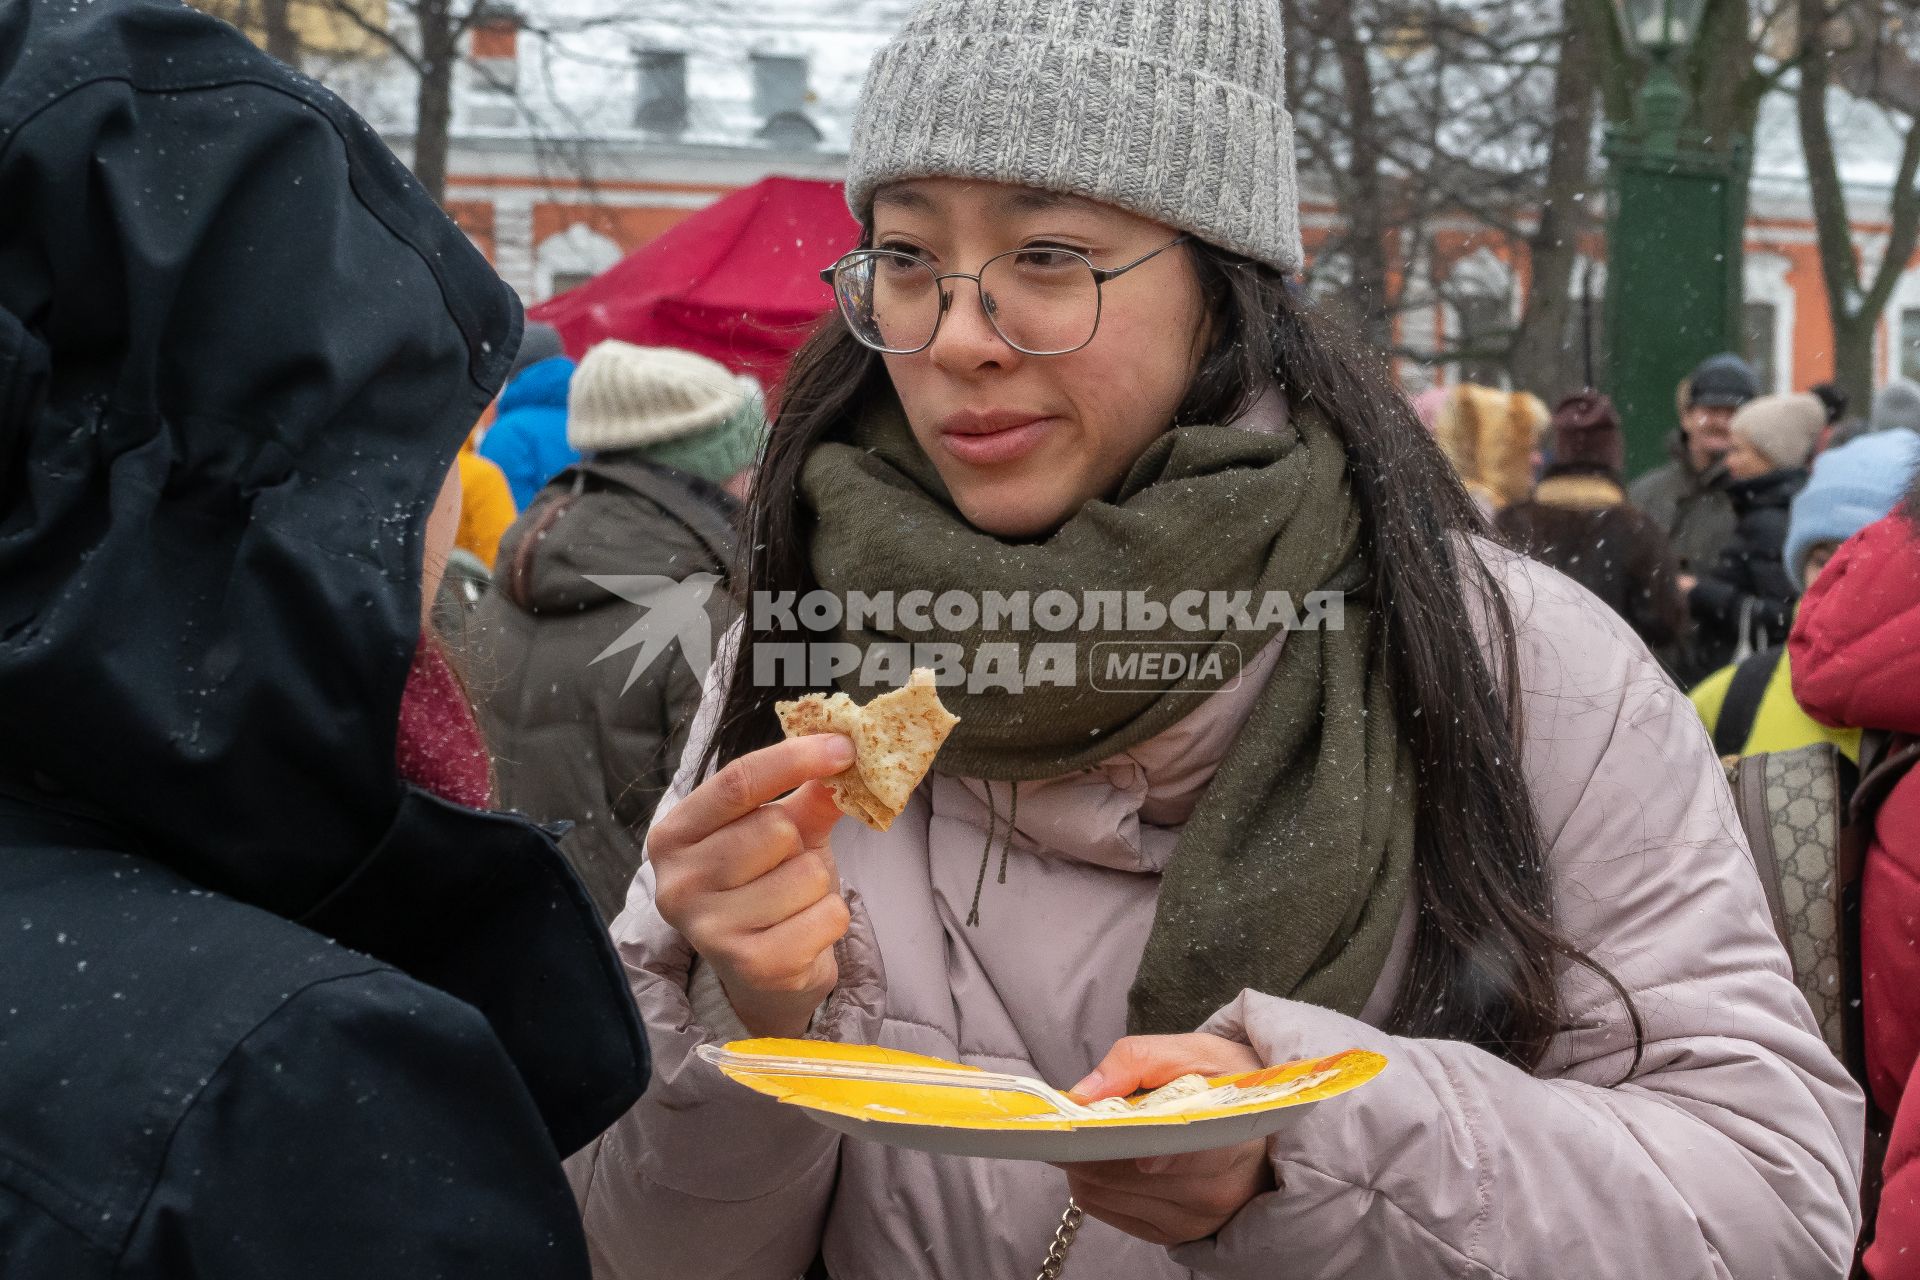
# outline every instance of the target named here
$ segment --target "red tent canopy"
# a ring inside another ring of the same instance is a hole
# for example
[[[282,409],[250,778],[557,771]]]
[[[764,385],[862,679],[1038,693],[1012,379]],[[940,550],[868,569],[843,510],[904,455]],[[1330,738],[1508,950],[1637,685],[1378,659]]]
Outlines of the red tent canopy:
[[[774,177],[742,189],[690,217],[595,278],[530,310],[530,317],[556,326],[569,354],[576,356],[608,337],[641,345],[678,347],[706,355],[739,372],[752,373],[771,389],[815,323],[834,306],[831,289],[820,281],[818,272],[857,246],[860,230],[847,209],[841,184]]]

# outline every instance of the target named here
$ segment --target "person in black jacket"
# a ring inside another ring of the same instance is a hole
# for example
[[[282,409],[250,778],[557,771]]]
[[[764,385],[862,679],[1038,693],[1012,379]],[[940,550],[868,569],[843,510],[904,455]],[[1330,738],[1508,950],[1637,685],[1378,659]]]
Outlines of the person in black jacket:
[[[574,823],[560,845],[608,921],[618,916],[643,857],[642,836],[680,761],[714,649],[734,616],[735,524],[766,429],[760,389],[696,353],[608,340],[585,352],[574,378],[568,408],[568,441],[584,459],[551,481],[505,535],[494,587],[475,607],[466,652],[502,803],[540,820]]]
[[[0,1272],[7,1280],[586,1277],[586,1249],[560,1161],[621,1115],[646,1083],[645,1043],[619,967],[582,888],[541,828],[482,808],[486,779],[469,767],[478,734],[421,634],[430,526],[444,543],[458,494],[446,479],[463,435],[501,382],[521,325],[514,297],[362,122],[322,89],[265,58],[230,27],[169,0],[0,0],[0,803]]]
[[[1687,625],[1686,607],[1678,589],[1678,569],[1664,529],[1629,501],[1621,478],[1625,455],[1622,425],[1611,399],[1590,389],[1567,397],[1553,410],[1553,459],[1529,499],[1500,511],[1495,527],[1510,545],[1574,578],[1624,619],[1650,648],[1658,649],[1675,644]]]
[[[1782,559],[1792,500],[1806,484],[1808,459],[1827,424],[1826,408],[1816,396],[1804,394],[1760,397],[1742,408],[1731,423],[1733,445],[1724,460],[1726,490],[1733,504],[1737,522],[1734,537],[1711,568],[1697,577],[1683,576],[1681,584],[1698,631],[1697,649],[1711,661],[1710,671],[1749,653],[1785,642],[1799,593]]]

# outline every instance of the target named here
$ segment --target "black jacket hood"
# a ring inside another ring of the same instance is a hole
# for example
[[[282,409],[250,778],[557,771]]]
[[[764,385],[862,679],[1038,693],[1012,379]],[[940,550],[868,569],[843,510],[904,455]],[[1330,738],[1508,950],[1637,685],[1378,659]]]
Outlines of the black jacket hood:
[[[325,90],[266,58],[229,27],[170,0],[0,0],[0,709],[0,778],[98,814],[126,836],[130,850],[169,865],[205,887],[312,926],[482,1007],[515,1057],[564,1149],[615,1117],[637,1089],[642,1045],[623,981],[588,902],[541,832],[511,818],[461,810],[406,787],[394,766],[398,704],[418,637],[424,524],[462,438],[503,380],[522,326],[517,299],[361,120]],[[524,982],[488,950],[528,967]]]

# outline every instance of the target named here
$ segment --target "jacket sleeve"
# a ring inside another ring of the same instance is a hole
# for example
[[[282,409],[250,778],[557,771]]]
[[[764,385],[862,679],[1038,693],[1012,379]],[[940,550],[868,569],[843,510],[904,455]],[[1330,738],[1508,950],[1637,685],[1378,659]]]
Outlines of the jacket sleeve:
[[[694,1055],[698,1046],[730,1039],[719,1018],[703,1018],[692,993],[696,954],[655,908],[652,866],[643,864],[612,932],[647,1029],[655,1072],[647,1093],[615,1126],[569,1162],[568,1171],[584,1217],[596,1280],[793,1280],[807,1269],[817,1252],[837,1177],[840,1138],[794,1109],[733,1084]],[[885,1000],[885,979],[869,918],[857,894],[848,891],[854,924],[838,949],[841,984],[815,1019],[810,1038],[854,1042],[876,1041]],[[718,713],[721,662],[715,663],[677,778],[656,813],[656,822],[692,789],[692,774]]]
[[[1635,480],[1628,489],[1629,501],[1644,512],[1665,532],[1670,532],[1674,520],[1675,510],[1673,472],[1676,464],[1670,463]]]
[[[1686,601],[1679,589],[1677,564],[1665,533],[1643,513],[1633,510],[1632,526],[1627,541],[1632,550],[1626,571],[1631,588],[1628,622],[1651,648],[1663,648],[1677,641],[1685,631],[1688,621]]]
[[[1909,1100],[1895,1115],[1883,1166],[1884,1176],[1873,1240],[1864,1257],[1866,1273],[1875,1280],[1913,1280],[1920,1275],[1920,1091],[1920,1068],[1906,1082],[1903,1098]]]
[[[509,486],[499,466],[473,451],[463,450],[459,456],[463,493],[458,545],[479,557],[491,571],[495,568],[500,540],[517,516]]]
[[[1786,572],[1783,556],[1786,513],[1767,509],[1743,519],[1733,542],[1722,553],[1714,568],[1701,576],[1688,601],[1695,620],[1725,631],[1737,626],[1743,609],[1751,610],[1752,621],[1769,636],[1784,640],[1792,623],[1793,606],[1799,594]]]
[[[319,983],[298,993],[242,1041],[206,1086],[173,1137],[159,1182],[132,1234],[118,1274],[417,1280],[431,1275],[500,1279],[586,1277],[587,1253],[557,1151],[517,1073],[477,1010],[385,969]]]
[[[521,424],[510,419],[497,422],[488,432],[478,447],[480,456],[496,465],[508,481],[511,499],[517,510],[526,510],[538,494],[544,482],[535,446],[530,434]]]
[[[1731,665],[1711,674],[1688,691],[1688,699],[1695,709],[1710,736],[1717,732],[1720,717],[1737,667]]]
[[[608,811],[616,817],[622,843],[639,842],[665,794],[684,743],[684,727],[676,737],[675,685],[684,677],[685,663],[676,650],[667,654],[666,673],[645,682],[645,687],[622,693],[623,670],[614,670],[603,684],[599,705],[612,709],[597,722],[600,781]],[[638,864],[637,850],[629,854],[627,866]]]
[[[618,684],[608,688],[606,701],[632,710],[616,722],[605,723],[600,759],[609,806],[628,830],[637,833],[646,831],[674,780],[678,763],[687,755],[687,744],[703,698],[702,680],[676,646],[664,665],[662,675],[640,697],[640,690],[621,698]],[[717,636],[725,634],[726,617],[716,608],[710,608]]]
[[[1255,1199],[1214,1239],[1175,1251],[1176,1259],[1211,1280],[1268,1278],[1275,1255],[1316,1277],[1407,1275],[1520,1278],[1844,1277],[1855,1237],[1862,1098],[1820,1037],[1777,941],[1720,771],[1693,710],[1643,656],[1622,662],[1624,635],[1601,647],[1568,630],[1522,642],[1522,687],[1528,690],[1525,770],[1548,843],[1559,927],[1630,992],[1644,1030],[1644,1057],[1635,1065],[1633,1025],[1611,988],[1583,968],[1567,965],[1559,978],[1565,1028],[1532,1074],[1465,1043],[1400,1039],[1337,1013],[1247,991],[1210,1028],[1250,1043],[1270,1062],[1357,1046],[1384,1052],[1391,1064],[1378,1080],[1337,1101],[1300,1109],[1269,1146],[1279,1190]]]

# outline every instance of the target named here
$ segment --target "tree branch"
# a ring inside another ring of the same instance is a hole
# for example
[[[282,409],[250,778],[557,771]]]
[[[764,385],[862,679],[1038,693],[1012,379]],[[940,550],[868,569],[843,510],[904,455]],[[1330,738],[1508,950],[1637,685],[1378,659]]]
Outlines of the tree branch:
[[[1905,137],[1902,155],[1891,197],[1891,223],[1887,248],[1862,305],[1863,313],[1878,315],[1888,303],[1920,239],[1920,190],[1915,186],[1916,175],[1920,173],[1920,118],[1911,122]]]
[[[376,24],[363,15],[351,0],[323,0],[327,8],[332,12],[344,18],[366,35],[374,37],[405,62],[417,75],[424,72],[423,61],[383,24]]]
[[[1803,153],[1815,223],[1817,244],[1830,306],[1836,324],[1853,318],[1849,301],[1859,290],[1858,268],[1851,233],[1849,213],[1827,110],[1829,72],[1821,41],[1827,15],[1821,0],[1799,0],[1801,48],[1800,77],[1796,101]]]
[[[1639,77],[1637,64],[1628,47],[1616,13],[1609,0],[1567,0],[1568,5],[1580,5],[1585,11],[1584,28],[1595,35],[1598,43],[1592,62],[1598,73],[1597,77],[1606,119],[1617,124],[1629,124],[1635,116],[1635,94]]]

